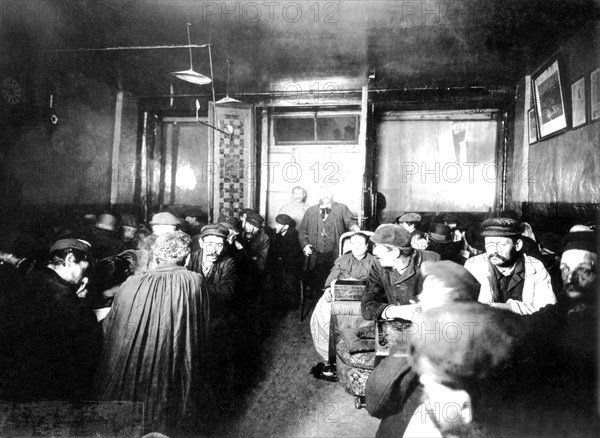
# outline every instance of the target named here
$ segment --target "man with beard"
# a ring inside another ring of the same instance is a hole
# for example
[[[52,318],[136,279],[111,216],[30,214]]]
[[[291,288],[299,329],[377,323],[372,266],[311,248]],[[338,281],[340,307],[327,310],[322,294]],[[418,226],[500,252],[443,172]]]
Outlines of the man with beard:
[[[307,269],[313,294],[319,295],[322,291],[326,279],[333,266],[338,253],[338,245],[340,236],[347,230],[356,232],[360,230],[356,221],[352,219],[352,214],[346,205],[333,201],[333,190],[331,186],[324,185],[320,187],[319,198],[319,204],[310,207],[306,212],[298,229],[299,241],[305,256],[309,258]]]
[[[218,224],[209,224],[202,227],[199,237],[199,241],[200,249],[192,253],[188,263],[187,268],[202,275],[208,288],[211,306],[211,315],[216,315],[221,313],[228,308],[233,297],[236,279],[236,272],[233,259],[223,253],[226,238],[228,237],[229,231],[224,225]]]
[[[483,230],[482,235],[485,240],[485,253],[466,260],[465,267],[479,282],[481,286],[479,301],[497,307],[506,308],[518,314],[532,314],[547,305],[556,303],[556,298],[552,288],[550,276],[541,262],[522,253],[523,241],[520,237],[521,233],[520,223],[513,219],[507,218],[492,218],[483,222]]]

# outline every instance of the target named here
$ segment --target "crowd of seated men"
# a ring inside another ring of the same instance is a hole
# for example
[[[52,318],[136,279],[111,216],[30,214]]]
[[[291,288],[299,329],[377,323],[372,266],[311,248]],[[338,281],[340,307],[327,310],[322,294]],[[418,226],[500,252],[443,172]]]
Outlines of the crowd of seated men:
[[[347,206],[334,201],[331,187],[321,187],[318,204],[308,208],[304,189],[295,187],[290,204],[275,219],[274,229],[266,226],[263,217],[252,209],[241,210],[239,219],[207,224],[201,211],[189,211],[181,219],[166,211],[155,213],[146,227],[133,215],[114,212],[88,216],[42,229],[17,230],[7,235],[0,250],[0,321],[3,335],[0,344],[0,399],[18,401],[43,400],[123,400],[144,402],[146,431],[198,431],[197,407],[210,402],[205,383],[224,373],[235,350],[235,321],[249,305],[288,310],[298,308],[300,280],[304,278],[317,302],[310,327],[326,330],[331,280],[349,278],[368,280],[361,307],[364,320],[397,319],[413,322],[409,354],[390,352],[367,380],[366,404],[370,414],[383,419],[377,436],[450,436],[502,436],[514,428],[524,434],[545,427],[552,432],[557,422],[569,432],[588,434],[597,426],[593,391],[596,353],[596,232],[580,225],[564,236],[549,233],[541,236],[509,212],[463,226],[451,217],[438,217],[425,226],[417,213],[405,213],[392,224],[381,224],[371,238],[360,231]],[[315,344],[323,361],[317,375],[335,381],[335,365],[327,363],[327,346]],[[339,236],[353,230],[352,251],[338,258]],[[445,328],[460,326],[469,336],[447,339]],[[369,241],[374,245],[371,255],[366,251]]]
[[[394,224],[381,224],[371,238],[376,262],[371,266],[361,306],[365,320],[394,319],[412,323],[411,328],[399,335],[408,340],[392,348],[388,357],[375,367],[366,383],[366,407],[370,414],[382,420],[376,436],[434,437],[439,436],[597,436],[599,429],[596,392],[597,320],[597,234],[590,226],[576,225],[565,236],[549,233],[537,238],[529,224],[520,222],[510,211],[460,228],[449,217],[437,217],[431,224],[423,226],[419,214],[409,212],[397,218]],[[317,377],[335,381],[335,365],[323,362]],[[326,361],[322,346],[315,340],[315,350]],[[335,275],[347,254],[336,261]]]

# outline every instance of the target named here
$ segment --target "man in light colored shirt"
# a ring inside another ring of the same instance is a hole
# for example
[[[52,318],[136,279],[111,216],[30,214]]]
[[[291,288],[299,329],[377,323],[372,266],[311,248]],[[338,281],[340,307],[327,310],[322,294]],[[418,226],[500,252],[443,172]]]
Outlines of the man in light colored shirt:
[[[301,223],[303,218],[306,211],[309,207],[306,203],[307,193],[305,189],[300,186],[295,186],[292,191],[292,201],[289,203],[282,206],[279,212],[281,214],[286,214],[291,217],[294,221],[294,227],[298,227]]]

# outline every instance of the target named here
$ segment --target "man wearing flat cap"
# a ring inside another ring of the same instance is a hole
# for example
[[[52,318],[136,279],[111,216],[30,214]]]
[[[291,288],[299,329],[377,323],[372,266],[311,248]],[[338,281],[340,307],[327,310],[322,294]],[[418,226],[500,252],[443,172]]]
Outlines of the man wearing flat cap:
[[[306,212],[298,229],[300,245],[309,262],[308,267],[310,283],[313,293],[319,295],[323,289],[324,283],[338,255],[339,238],[345,231],[360,231],[359,227],[356,221],[352,219],[352,215],[349,209],[345,204],[334,202],[333,187],[328,185],[322,185],[319,192],[319,204],[310,207]]]
[[[400,216],[396,218],[395,223],[398,225],[402,226],[412,234],[419,228],[422,217],[418,213],[408,212],[410,213],[405,213]]]
[[[303,254],[298,241],[298,233],[294,225],[294,221],[291,216],[284,214],[278,214],[275,219],[275,234],[271,236],[267,265],[274,295],[272,300],[275,305],[282,308],[294,309],[298,307],[300,296],[299,290],[301,270],[303,262]]]
[[[51,247],[49,261],[45,267],[36,267],[25,273],[25,292],[14,313],[20,315],[19,325],[10,327],[3,325],[2,337],[11,337],[10,329],[18,329],[16,335],[21,343],[14,356],[14,361],[17,366],[13,373],[7,393],[9,398],[21,401],[34,400],[81,400],[90,397],[91,386],[96,366],[101,350],[101,332],[94,313],[78,295],[84,292],[87,282],[87,271],[93,267],[94,260],[89,242],[76,239],[60,239]]]
[[[236,271],[233,259],[229,256],[223,253],[224,246],[229,233],[228,228],[220,224],[209,224],[202,227],[199,237],[200,249],[192,253],[188,262],[187,268],[192,271],[201,274],[204,279],[208,289],[210,299],[211,315],[217,315],[227,309],[231,303],[234,293],[236,281]]]
[[[481,283],[481,289],[479,297],[480,302],[498,307],[506,308],[518,314],[531,314],[548,305],[557,303],[552,287],[550,276],[541,262],[523,253],[523,242],[521,238],[521,224],[512,218],[492,218],[484,221],[482,235],[485,241],[485,253],[466,260],[465,267]]]
[[[373,370],[365,386],[366,408],[370,415],[382,419],[376,434],[377,438],[389,438],[402,436],[410,418],[422,401],[423,395],[422,387],[419,383],[418,376],[411,366],[406,349],[406,342],[400,342],[391,347],[389,355]],[[422,312],[439,307],[461,302],[466,303],[476,303],[479,292],[480,286],[476,279],[462,266],[450,261],[423,262],[421,266],[421,273],[416,300]],[[409,337],[408,332],[405,337]]]
[[[370,272],[366,290],[361,303],[361,309],[363,317],[368,320],[401,318],[411,321],[415,307],[412,303],[416,294],[421,265],[422,261],[440,261],[439,255],[432,252],[411,248],[411,233],[402,226],[391,224],[384,224],[377,229],[371,239],[375,246],[372,254],[380,261],[374,264]]]

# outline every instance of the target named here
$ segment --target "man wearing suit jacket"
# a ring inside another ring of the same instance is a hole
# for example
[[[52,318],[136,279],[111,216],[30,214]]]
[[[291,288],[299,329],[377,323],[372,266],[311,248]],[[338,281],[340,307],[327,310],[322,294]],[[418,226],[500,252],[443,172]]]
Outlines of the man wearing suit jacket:
[[[346,231],[359,231],[360,229],[356,221],[352,219],[352,214],[346,205],[333,201],[333,190],[331,186],[322,186],[319,193],[320,203],[311,207],[306,212],[298,229],[300,245],[303,249],[304,255],[309,258],[308,270],[310,271],[310,285],[313,291],[317,296],[321,293],[326,279],[338,254],[339,237]]]

